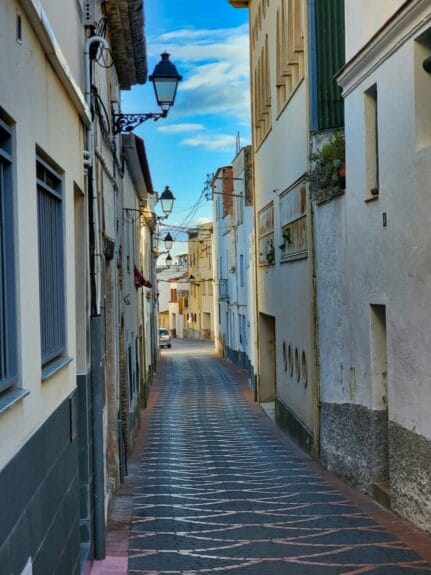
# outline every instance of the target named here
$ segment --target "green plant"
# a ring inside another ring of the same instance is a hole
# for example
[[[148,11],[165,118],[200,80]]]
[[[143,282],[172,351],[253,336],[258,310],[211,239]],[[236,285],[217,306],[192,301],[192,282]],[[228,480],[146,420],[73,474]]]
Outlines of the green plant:
[[[310,193],[312,200],[323,201],[341,193],[345,187],[345,143],[344,134],[341,130],[333,134],[325,144],[323,144],[319,150],[311,155],[310,160],[312,164],[312,169],[307,175],[306,179],[309,184]]]

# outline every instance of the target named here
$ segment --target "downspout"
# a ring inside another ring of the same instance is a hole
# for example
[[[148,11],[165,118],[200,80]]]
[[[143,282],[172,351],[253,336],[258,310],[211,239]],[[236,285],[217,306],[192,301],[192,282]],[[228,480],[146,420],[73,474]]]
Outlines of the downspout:
[[[315,230],[315,216],[313,204],[307,184],[307,216],[309,220],[309,251],[311,280],[310,284],[311,318],[311,349],[312,369],[311,380],[313,384],[312,390],[313,428],[314,441],[312,453],[313,457],[318,460],[320,455],[320,363],[319,330],[318,296],[317,291],[317,269],[316,264],[317,242]],[[310,81],[310,85],[307,97],[309,114],[308,122],[309,128],[308,163],[307,170],[310,171],[310,158],[313,151],[313,131],[318,131],[317,88],[317,50],[315,26],[316,22],[316,0],[309,0],[307,7],[308,11],[308,44],[310,48],[307,65],[311,71],[308,75]]]
[[[87,148],[90,185],[92,193],[91,197],[92,207],[92,220],[91,224],[93,228],[94,252],[94,304],[93,315],[99,316],[101,305],[101,273],[102,267],[101,263],[102,257],[100,243],[99,212],[97,192],[95,181],[95,174],[94,170],[95,158],[94,133],[93,120],[87,127]],[[84,55],[85,65],[85,98],[90,111],[91,109],[91,64],[90,49],[93,44],[98,43],[102,44],[105,49],[109,49],[109,45],[103,37],[97,36],[92,36],[86,40]]]
[[[88,171],[89,207],[91,227],[90,233],[92,253],[90,254],[91,270],[91,320],[90,324],[91,344],[92,416],[93,452],[94,498],[94,558],[100,560],[105,558],[105,485],[103,415],[105,406],[104,379],[104,344],[103,319],[101,315],[102,283],[102,257],[100,240],[99,211],[95,172],[94,126],[92,121],[87,128],[87,149],[85,161]],[[105,48],[109,47],[105,39],[94,35],[86,40],[84,55],[85,65],[85,99],[90,110],[91,108],[91,64],[90,49],[93,44],[99,43]]]

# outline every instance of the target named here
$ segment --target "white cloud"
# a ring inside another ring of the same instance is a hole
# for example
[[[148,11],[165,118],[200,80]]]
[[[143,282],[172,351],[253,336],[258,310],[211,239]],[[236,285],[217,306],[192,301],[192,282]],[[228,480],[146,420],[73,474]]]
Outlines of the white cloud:
[[[233,135],[210,135],[206,136],[198,136],[187,138],[181,141],[184,146],[197,147],[207,150],[220,152],[221,151],[234,153],[236,144],[236,137]]]
[[[209,223],[213,221],[212,218],[205,216],[200,216],[202,217],[198,217],[193,223],[196,225],[199,225]]]
[[[179,123],[175,124],[156,127],[158,132],[169,133],[176,133],[191,132],[204,130],[205,128],[203,124],[193,123]]]
[[[163,44],[176,45],[183,43],[186,45],[192,43],[209,44],[213,44],[215,40],[226,40],[226,38],[237,38],[243,36],[248,36],[248,25],[246,24],[241,26],[233,28],[204,29],[186,28],[176,30],[162,34],[157,38],[157,42],[154,42],[155,38],[152,39],[152,47],[158,42]],[[150,50],[154,53],[154,49]]]
[[[249,70],[249,46],[248,25],[235,28],[211,30],[183,29],[170,32],[148,42],[152,54],[157,55],[165,50],[172,54],[171,58],[185,78],[180,85],[175,110],[177,115],[185,117],[193,115],[221,114],[228,115],[242,123],[250,123]]]

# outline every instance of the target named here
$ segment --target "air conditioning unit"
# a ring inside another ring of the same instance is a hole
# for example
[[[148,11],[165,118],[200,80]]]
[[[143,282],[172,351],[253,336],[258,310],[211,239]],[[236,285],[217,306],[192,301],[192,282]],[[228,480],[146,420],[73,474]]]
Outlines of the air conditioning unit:
[[[97,0],[84,0],[83,4],[84,18],[84,27],[93,27],[97,26],[98,21],[97,14]]]

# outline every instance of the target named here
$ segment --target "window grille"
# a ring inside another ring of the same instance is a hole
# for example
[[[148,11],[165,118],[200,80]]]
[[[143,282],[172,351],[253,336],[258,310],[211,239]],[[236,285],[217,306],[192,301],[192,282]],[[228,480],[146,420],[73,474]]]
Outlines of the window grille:
[[[63,193],[61,177],[51,167],[38,157],[36,162],[37,180],[38,214],[39,256],[40,297],[41,334],[42,366],[46,364],[64,353],[66,345],[65,338],[65,286],[64,255],[63,214]]]
[[[9,127],[0,120],[0,393],[15,384],[17,379],[17,347],[16,314],[15,269],[14,231],[14,212],[12,171],[13,167],[12,146],[12,133]]]

